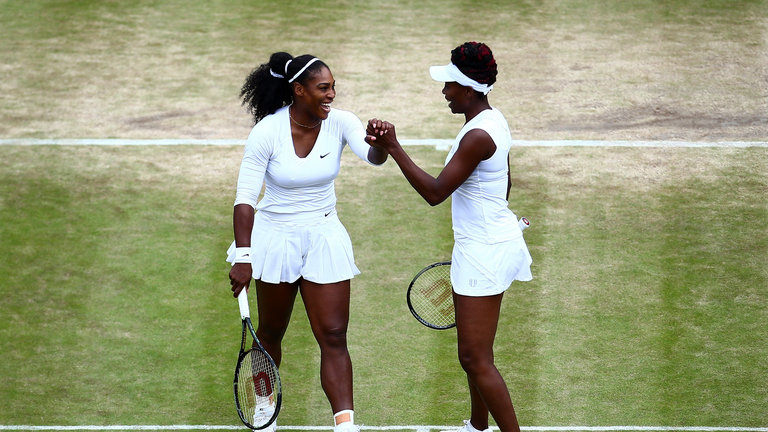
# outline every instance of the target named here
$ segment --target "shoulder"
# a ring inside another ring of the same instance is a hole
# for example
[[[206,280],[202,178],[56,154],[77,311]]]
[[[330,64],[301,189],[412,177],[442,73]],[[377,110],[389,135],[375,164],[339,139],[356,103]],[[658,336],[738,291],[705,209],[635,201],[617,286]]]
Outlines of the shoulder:
[[[253,127],[249,135],[246,143],[246,147],[263,147],[268,146],[283,132],[287,125],[287,107],[282,107],[274,113],[266,116]]]
[[[361,135],[365,134],[362,123],[356,115],[348,111],[332,108],[327,119],[324,122],[324,129],[330,134],[338,137],[344,142],[348,142]]]
[[[491,106],[491,109],[488,109],[479,114],[477,120],[477,126],[485,128],[494,127],[499,127],[501,126],[506,127],[507,121],[504,115],[497,109]]]
[[[504,147],[508,147],[511,143],[511,135],[508,123],[503,114],[495,108],[483,112],[471,132],[475,135],[485,136],[497,145]]]
[[[459,143],[459,147],[462,148],[470,149],[483,155],[483,158],[486,158],[493,154],[496,148],[496,144],[494,138],[485,128],[479,127],[468,130]]]
[[[489,112],[487,117],[487,121],[493,128],[498,129],[504,132],[509,133],[509,124],[506,118],[501,111],[493,107]]]
[[[466,131],[462,137],[458,146],[468,148],[464,151],[471,151],[481,155],[483,160],[490,158],[495,154],[497,150],[500,146],[503,150],[507,150],[509,146],[507,141],[511,139],[506,121],[500,111],[492,108],[480,113],[466,125]]]
[[[331,108],[328,119],[332,121],[345,124],[350,123],[354,123],[361,124],[360,119],[352,112],[335,108]]]
[[[487,109],[479,113],[464,126],[464,132],[461,139],[462,142],[467,141],[475,142],[476,141],[487,141],[493,144],[493,139],[490,131],[496,122],[496,117],[493,109]]]
[[[277,110],[275,113],[268,115],[263,118],[254,126],[253,130],[265,133],[276,130],[276,126],[280,125],[283,120],[287,117],[288,109],[287,105]]]

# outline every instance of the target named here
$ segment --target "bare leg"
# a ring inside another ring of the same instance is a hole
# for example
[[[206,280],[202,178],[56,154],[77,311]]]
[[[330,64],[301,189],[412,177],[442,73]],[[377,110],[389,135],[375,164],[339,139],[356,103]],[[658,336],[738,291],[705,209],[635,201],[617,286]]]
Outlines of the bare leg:
[[[471,409],[470,422],[474,428],[482,431],[488,428],[488,423],[489,411],[479,392],[468,376],[467,378],[470,395]]]
[[[321,354],[321,383],[334,413],[344,410],[353,410],[353,378],[351,361],[347,348],[347,341],[346,337],[349,319],[350,289],[350,280],[329,284],[319,284],[301,279],[300,290],[312,330],[320,348]]]
[[[494,364],[493,344],[497,328],[501,302],[503,295],[480,297],[461,296],[454,293],[454,301],[456,312],[459,360],[468,377],[472,407],[471,423],[476,429],[483,430],[488,427],[488,412],[492,415],[501,432],[520,432],[517,419],[506,384]]]
[[[256,281],[256,289],[258,308],[258,325],[256,331],[257,336],[278,367],[280,366],[282,357],[281,342],[287,329],[298,289],[298,282],[291,283],[285,282],[273,284]]]

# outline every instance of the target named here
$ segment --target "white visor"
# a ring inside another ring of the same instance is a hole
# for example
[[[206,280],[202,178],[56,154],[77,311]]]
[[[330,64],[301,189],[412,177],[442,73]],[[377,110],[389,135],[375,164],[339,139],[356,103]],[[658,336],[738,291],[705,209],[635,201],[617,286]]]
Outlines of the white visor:
[[[482,84],[470,78],[464,74],[453,64],[451,63],[441,66],[432,66],[428,69],[433,80],[441,82],[456,82],[461,85],[473,88],[473,89],[486,95],[492,90],[493,85]]]

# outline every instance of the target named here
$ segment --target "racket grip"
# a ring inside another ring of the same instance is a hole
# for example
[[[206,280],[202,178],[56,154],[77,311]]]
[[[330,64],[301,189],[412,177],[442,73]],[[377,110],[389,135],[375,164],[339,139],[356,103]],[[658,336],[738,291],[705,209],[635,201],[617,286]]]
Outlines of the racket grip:
[[[237,297],[240,311],[241,319],[250,318],[248,299],[247,295],[247,291],[244,287],[241,291]]]
[[[521,231],[524,230],[530,226],[530,222],[527,218],[523,217],[519,220],[519,224]]]

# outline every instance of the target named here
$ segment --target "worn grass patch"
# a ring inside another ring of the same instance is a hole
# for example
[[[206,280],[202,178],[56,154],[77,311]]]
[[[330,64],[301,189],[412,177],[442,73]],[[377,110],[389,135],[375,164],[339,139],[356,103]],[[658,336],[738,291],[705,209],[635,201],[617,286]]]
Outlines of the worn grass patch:
[[[556,0],[540,2],[485,1],[482,6],[463,1],[326,1],[306,2],[246,1],[193,3],[175,0],[160,3],[132,2],[6,1],[0,6],[3,43],[0,47],[0,136],[7,138],[245,138],[251,122],[236,97],[247,73],[276,50],[318,55],[330,65],[338,84],[337,107],[353,111],[363,120],[375,116],[393,121],[405,138],[450,138],[462,120],[450,114],[440,92],[442,86],[428,78],[429,65],[448,63],[450,49],[467,40],[483,40],[493,48],[501,71],[490,101],[509,118],[516,139],[767,140],[768,134],[768,50],[766,44],[768,5],[762,1],[653,2]]]

